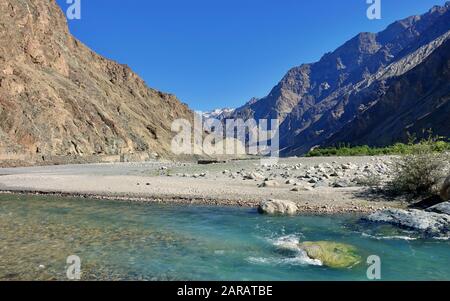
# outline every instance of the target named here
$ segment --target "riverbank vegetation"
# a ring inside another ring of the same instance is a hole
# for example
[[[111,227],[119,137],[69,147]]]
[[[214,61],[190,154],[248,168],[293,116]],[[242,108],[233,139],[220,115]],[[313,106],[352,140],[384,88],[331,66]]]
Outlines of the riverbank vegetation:
[[[428,152],[437,153],[441,153],[446,151],[450,151],[450,142],[434,138],[429,138],[416,143],[412,142],[408,143],[397,143],[393,145],[384,147],[357,146],[343,145],[325,148],[317,148],[312,150],[305,155],[307,157],[318,157],[341,156],[369,156],[392,155],[408,155],[416,153],[419,150],[425,148]]]
[[[309,156],[346,156],[350,156],[393,155],[392,162],[389,174],[389,181],[384,183],[379,179],[375,177],[369,177],[365,180],[374,188],[381,192],[391,195],[419,197],[429,197],[438,195],[443,182],[450,173],[450,143],[439,137],[434,137],[430,135],[429,139],[424,139],[416,143],[412,141],[407,144],[398,143],[392,146],[381,148],[371,148],[367,146],[357,147],[344,147],[312,150],[309,154]]]
[[[435,138],[429,138],[428,140],[424,140],[417,144],[411,145],[409,152],[405,154],[401,154],[398,158],[394,159],[392,173],[392,180],[389,182],[388,189],[395,194],[409,194],[415,196],[429,196],[438,195],[443,182],[450,173],[450,151],[449,144],[445,142],[436,140]]]

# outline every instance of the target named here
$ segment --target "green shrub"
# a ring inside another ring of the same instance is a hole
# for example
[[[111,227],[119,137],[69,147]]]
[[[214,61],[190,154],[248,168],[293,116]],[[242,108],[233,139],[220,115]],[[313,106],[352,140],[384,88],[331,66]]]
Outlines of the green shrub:
[[[388,189],[395,194],[408,194],[416,196],[427,196],[436,194],[439,190],[438,186],[448,175],[450,171],[450,156],[448,144],[444,142],[435,140],[430,138],[419,143],[410,145],[400,157],[394,160],[393,171],[391,176],[392,178],[388,185]]]
[[[445,141],[439,140],[436,138],[429,138],[416,143],[411,142],[407,144],[401,143],[397,143],[391,146],[383,147],[370,147],[366,145],[362,146],[357,146],[341,145],[336,147],[322,148],[317,148],[312,150],[305,155],[307,157],[316,157],[339,156],[368,156],[391,155],[404,155],[417,153],[420,148],[424,148],[429,152],[440,153],[450,151],[450,143]]]

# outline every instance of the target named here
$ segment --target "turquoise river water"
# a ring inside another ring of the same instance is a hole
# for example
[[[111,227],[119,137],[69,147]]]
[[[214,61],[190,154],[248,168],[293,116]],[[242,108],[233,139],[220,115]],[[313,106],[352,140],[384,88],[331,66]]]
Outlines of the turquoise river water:
[[[0,280],[66,280],[67,256],[76,255],[81,259],[82,279],[89,280],[367,280],[366,272],[368,266],[365,260],[369,255],[378,255],[381,260],[381,275],[383,280],[450,280],[450,242],[443,240],[426,240],[415,237],[412,233],[396,230],[387,226],[375,227],[359,223],[359,216],[353,215],[337,216],[317,216],[271,217],[259,215],[255,209],[148,204],[68,198],[13,195],[0,195]],[[331,241],[354,245],[363,259],[360,264],[348,269],[333,269],[315,264],[301,252],[295,250],[296,243],[304,241]]]

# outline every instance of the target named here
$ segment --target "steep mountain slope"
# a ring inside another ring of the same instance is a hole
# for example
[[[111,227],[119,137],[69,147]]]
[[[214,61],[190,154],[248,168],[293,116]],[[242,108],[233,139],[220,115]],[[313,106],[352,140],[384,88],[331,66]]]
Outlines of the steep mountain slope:
[[[327,140],[324,144],[350,143],[360,145],[385,145],[406,140],[408,133],[414,133],[419,137],[427,138],[427,129],[433,129],[433,134],[450,138],[450,40],[447,40],[444,44],[434,51],[424,62],[405,74],[393,80],[387,92],[371,107],[360,114],[340,131]]]
[[[450,28],[450,2],[443,6],[436,6],[424,15],[410,17],[392,24],[385,30],[379,33],[361,33],[334,51],[323,56],[319,62],[301,65],[290,70],[277,86],[273,88],[269,95],[259,100],[248,103],[234,112],[232,118],[279,118],[281,122],[280,144],[284,155],[301,154],[313,147],[323,143],[362,112],[374,105],[381,96],[385,94],[389,87],[390,79],[400,76],[420,64],[448,39]]]
[[[70,35],[64,15],[54,0],[0,0],[0,161],[11,160],[28,162],[53,161],[60,157],[87,158],[115,155],[117,156],[138,155],[144,158],[149,154],[156,153],[163,156],[170,156],[171,121],[178,118],[192,119],[192,114],[186,105],[180,103],[175,96],[162,93],[147,87],[143,80],[127,67],[106,59],[96,54]]]

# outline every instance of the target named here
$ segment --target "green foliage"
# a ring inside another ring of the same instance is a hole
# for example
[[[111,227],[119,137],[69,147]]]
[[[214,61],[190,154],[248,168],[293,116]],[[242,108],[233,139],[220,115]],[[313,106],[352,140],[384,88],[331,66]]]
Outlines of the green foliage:
[[[395,194],[408,194],[416,196],[428,196],[437,194],[439,190],[439,185],[448,175],[450,171],[450,155],[448,143],[441,141],[437,141],[436,138],[430,138],[417,144],[411,144],[410,152],[395,159],[392,174],[392,178],[388,186],[388,190]]]
[[[341,145],[336,147],[322,148],[317,148],[312,150],[305,155],[307,157],[316,157],[339,156],[368,156],[391,155],[410,155],[420,152],[420,149],[424,149],[428,152],[435,153],[441,153],[446,151],[450,151],[450,143],[436,138],[428,138],[430,139],[425,139],[417,143],[411,142],[407,144],[401,143],[397,143],[393,145],[385,147],[370,147],[366,145],[360,146]]]
[[[310,157],[329,156],[365,156],[388,155],[396,156],[393,160],[392,172],[389,176],[390,180],[383,189],[387,193],[393,195],[430,196],[438,193],[440,183],[450,174],[450,143],[446,141],[441,137],[434,137],[430,134],[429,138],[416,142],[415,137],[410,137],[410,143],[398,143],[390,146],[377,148],[372,148],[368,146],[357,146],[341,145],[337,147],[313,149],[306,156]],[[361,179],[361,184],[372,187],[381,187],[381,181],[376,178]]]

